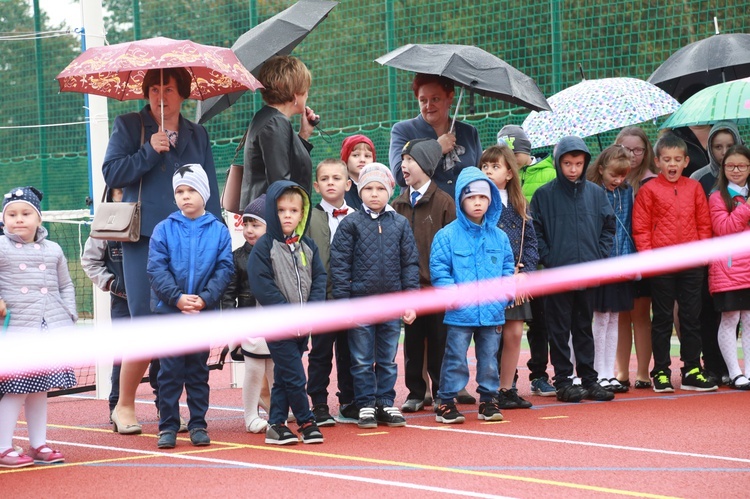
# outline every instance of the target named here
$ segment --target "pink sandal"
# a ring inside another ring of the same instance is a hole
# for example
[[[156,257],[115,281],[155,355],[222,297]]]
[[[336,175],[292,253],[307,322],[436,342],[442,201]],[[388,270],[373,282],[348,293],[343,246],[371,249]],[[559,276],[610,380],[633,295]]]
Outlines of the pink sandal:
[[[19,468],[34,465],[34,460],[29,456],[25,455],[21,453],[17,456],[10,456],[9,454],[17,451],[13,448],[11,448],[0,454],[0,468]]]
[[[29,448],[29,456],[33,459],[33,463],[40,464],[49,464],[64,463],[64,457],[62,453],[57,450],[51,449],[47,445],[43,445],[37,448]],[[45,449],[50,449],[50,452],[40,452]]]

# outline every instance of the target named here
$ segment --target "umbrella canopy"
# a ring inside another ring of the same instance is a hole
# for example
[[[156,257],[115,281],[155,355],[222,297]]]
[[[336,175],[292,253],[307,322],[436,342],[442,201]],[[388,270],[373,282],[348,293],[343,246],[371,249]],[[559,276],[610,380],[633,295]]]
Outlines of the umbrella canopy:
[[[556,144],[563,137],[571,135],[582,138],[650,120],[673,112],[679,107],[679,103],[667,93],[655,86],[639,79],[622,77],[585,80],[554,95],[548,99],[553,111],[531,112],[521,125],[531,141],[533,149]]]
[[[260,82],[250,74],[230,49],[203,45],[187,40],[176,40],[160,37],[88,49],[71,62],[57,77],[61,92],[79,92],[104,96],[122,100],[144,99],[141,86],[147,70],[184,67],[191,73],[192,81],[190,98],[199,100],[233,91],[262,88]]]
[[[437,75],[447,77],[460,86],[478,94],[516,104],[537,111],[550,109],[549,105],[534,80],[501,59],[477,47],[464,45],[438,44],[433,45],[423,44],[407,44],[375,60],[380,64],[418,73]]]
[[[674,128],[686,126],[711,124],[723,120],[730,120],[740,123],[750,123],[750,78],[745,79],[714,85],[698,92],[687,100],[664,122],[660,128]]]
[[[647,81],[660,87],[675,97],[681,96],[684,91],[696,85],[703,87],[750,76],[750,34],[718,34],[690,44],[680,49],[669,57],[666,61],[657,68]]]
[[[339,2],[333,1],[323,1],[301,0],[292,6],[250,29],[235,42],[232,49],[239,59],[253,75],[258,76],[263,64],[274,55],[288,55],[317,25],[321,23]],[[197,121],[202,124],[232,105],[243,95],[245,91],[237,91],[199,103],[197,111]]]

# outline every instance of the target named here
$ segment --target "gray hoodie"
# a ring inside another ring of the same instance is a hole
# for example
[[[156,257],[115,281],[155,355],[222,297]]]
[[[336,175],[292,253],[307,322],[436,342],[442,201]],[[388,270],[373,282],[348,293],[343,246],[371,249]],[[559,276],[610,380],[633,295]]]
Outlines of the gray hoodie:
[[[714,156],[712,150],[711,145],[716,134],[720,132],[728,132],[733,135],[736,144],[743,144],[737,125],[731,121],[720,121],[715,124],[709,132],[707,149],[709,158],[709,163],[695,171],[690,177],[691,179],[698,180],[701,184],[706,195],[708,197],[714,188],[721,166]]]

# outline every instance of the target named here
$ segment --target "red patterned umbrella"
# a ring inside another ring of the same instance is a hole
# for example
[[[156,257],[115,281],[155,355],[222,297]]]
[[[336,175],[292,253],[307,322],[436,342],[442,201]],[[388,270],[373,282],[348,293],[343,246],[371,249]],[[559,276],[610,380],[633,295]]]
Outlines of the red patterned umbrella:
[[[146,70],[183,67],[190,72],[192,79],[190,98],[199,100],[241,90],[255,90],[264,87],[240,62],[231,49],[204,45],[187,40],[177,40],[160,37],[88,49],[71,62],[57,77],[61,92],[78,92],[105,96],[121,100],[144,99],[141,87]]]

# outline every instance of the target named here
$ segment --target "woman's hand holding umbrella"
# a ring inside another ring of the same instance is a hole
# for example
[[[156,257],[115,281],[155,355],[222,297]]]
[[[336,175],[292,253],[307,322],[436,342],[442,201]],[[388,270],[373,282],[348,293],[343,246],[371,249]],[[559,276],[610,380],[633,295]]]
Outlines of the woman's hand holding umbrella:
[[[158,153],[168,152],[170,147],[169,139],[168,138],[162,127],[160,127],[158,131],[152,135],[150,139],[150,143],[153,149]]]
[[[454,133],[450,132],[447,132],[439,137],[438,137],[437,141],[441,146],[443,155],[447,154],[452,151],[455,147],[456,141],[456,137]]]
[[[305,107],[304,111],[301,115],[301,122],[299,134],[302,139],[308,140],[312,134],[315,126],[319,122],[320,118],[310,107],[306,106]]]

